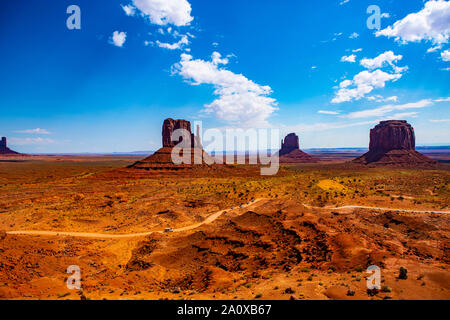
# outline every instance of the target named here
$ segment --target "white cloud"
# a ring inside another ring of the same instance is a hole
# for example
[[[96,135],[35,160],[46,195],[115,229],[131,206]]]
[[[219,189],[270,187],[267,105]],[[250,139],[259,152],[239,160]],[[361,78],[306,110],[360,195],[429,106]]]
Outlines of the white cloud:
[[[17,133],[34,134],[42,134],[47,135],[52,133],[48,131],[49,130],[38,128],[34,128],[36,129],[31,129],[15,131]]]
[[[427,50],[427,53],[430,53],[435,52],[441,49],[442,49],[442,45],[440,45],[432,47]]]
[[[430,120],[430,122],[437,123],[443,123],[450,122],[450,119],[437,119],[435,120]]]
[[[384,67],[387,64],[393,66],[394,66],[394,63],[399,61],[404,57],[401,55],[396,55],[391,51],[387,51],[372,59],[365,58],[360,61],[360,64],[364,67],[371,70]]]
[[[135,7],[131,5],[121,5],[121,6],[125,12],[127,16],[134,16],[136,13],[136,7]]]
[[[398,97],[397,96],[393,96],[385,98],[384,97],[379,95],[374,95],[376,96],[370,96],[366,98],[371,101],[384,102],[396,102],[398,101]]]
[[[341,58],[341,62],[347,62],[354,63],[356,62],[355,58],[356,60],[356,55],[353,54],[349,56],[344,56]]]
[[[286,127],[284,131],[295,132],[313,132],[330,130],[337,129],[342,129],[352,127],[362,126],[372,124],[378,123],[379,120],[374,120],[370,121],[366,121],[350,123],[345,123],[343,122],[339,123],[335,122],[327,123],[302,124],[300,124],[293,126]]]
[[[333,115],[337,115],[341,113],[335,111],[319,110],[318,113],[320,114]]]
[[[124,45],[127,36],[125,32],[114,31],[112,36],[110,39],[110,43],[118,47],[122,47]]]
[[[351,0],[343,0],[338,4],[341,5],[342,5],[349,2]]]
[[[354,53],[360,52],[364,49],[361,48],[359,48],[351,51]]]
[[[353,33],[348,37],[351,39],[355,39],[359,37],[359,34],[355,32]]]
[[[388,118],[392,119],[404,119],[410,117],[414,118],[417,117],[418,113],[419,112],[406,112],[402,113],[398,113],[394,114]]]
[[[41,145],[52,144],[56,142],[52,139],[36,137],[38,138],[11,138],[9,139],[9,143],[12,145]]]
[[[222,59],[220,53],[214,52],[210,61],[206,61],[198,59],[194,60],[192,56],[187,54],[182,54],[180,62],[173,66],[173,73],[181,75],[186,81],[192,85],[208,84],[213,85],[215,89],[214,93],[219,97],[211,103],[205,106],[204,112],[214,114],[217,118],[228,122],[245,126],[268,126],[267,119],[277,108],[277,103],[275,99],[269,97],[273,90],[268,86],[262,86],[248,79],[241,74],[236,74],[220,66],[228,63],[228,59]]]
[[[377,108],[360,111],[353,112],[348,114],[343,117],[353,119],[361,118],[378,117],[382,117],[393,111],[398,111],[411,109],[415,109],[424,108],[432,105],[434,100],[429,99],[425,99],[420,101],[416,102],[399,105],[391,105],[393,104],[382,106]]]
[[[183,35],[181,39],[177,42],[172,44],[167,43],[163,43],[159,41],[156,41],[156,44],[160,47],[172,50],[182,49],[182,48],[190,43],[187,36],[185,35]]]
[[[402,74],[389,74],[378,69],[372,72],[366,70],[361,72],[354,76],[353,80],[345,80],[340,83],[340,88],[337,93],[335,97],[331,102],[336,103],[346,102],[354,100],[359,100],[371,92],[376,88],[384,88],[386,82],[391,81],[396,81],[402,77]],[[352,89],[348,87],[353,86]]]
[[[435,99],[434,102],[450,102],[450,97],[446,97],[446,98]]]
[[[169,24],[177,26],[185,26],[190,24],[194,19],[191,15],[192,9],[190,3],[186,0],[133,0],[132,2],[135,8],[139,10],[141,14],[149,19],[151,23],[158,25],[167,25]]]
[[[408,42],[431,41],[436,44],[447,43],[450,35],[450,2],[441,0],[435,1],[431,0],[425,3],[425,7],[420,11],[416,13],[412,13],[383,30],[376,32],[376,36],[394,37],[396,41],[406,43]]]
[[[446,50],[441,53],[441,57],[443,61],[450,61],[450,51],[448,50]]]

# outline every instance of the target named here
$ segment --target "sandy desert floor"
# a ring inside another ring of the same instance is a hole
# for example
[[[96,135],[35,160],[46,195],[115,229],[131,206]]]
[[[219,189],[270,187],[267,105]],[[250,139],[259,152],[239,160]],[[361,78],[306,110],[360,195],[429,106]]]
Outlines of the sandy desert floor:
[[[406,169],[366,168],[340,163],[326,163],[283,166],[277,176],[261,177],[258,168],[251,166],[227,167],[202,171],[156,172],[124,168],[138,159],[134,157],[107,157],[44,156],[0,159],[0,284],[0,299],[315,299],[450,299],[450,165],[445,164],[433,169]],[[365,268],[374,264],[381,268],[382,288],[377,292],[367,292]],[[82,275],[82,290],[68,290],[65,282],[68,276],[66,270],[69,265],[79,265]],[[407,279],[399,279],[399,267],[407,268]],[[175,232],[164,233],[164,228],[173,228]]]

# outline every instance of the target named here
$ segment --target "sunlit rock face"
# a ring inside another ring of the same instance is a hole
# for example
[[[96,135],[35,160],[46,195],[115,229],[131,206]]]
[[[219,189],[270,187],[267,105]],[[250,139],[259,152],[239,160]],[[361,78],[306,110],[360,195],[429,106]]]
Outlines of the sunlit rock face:
[[[390,120],[381,122],[370,131],[370,139],[369,152],[354,160],[353,162],[368,165],[406,166],[417,165],[436,165],[435,161],[423,155],[415,150],[415,135],[413,127],[407,121],[401,120]]]

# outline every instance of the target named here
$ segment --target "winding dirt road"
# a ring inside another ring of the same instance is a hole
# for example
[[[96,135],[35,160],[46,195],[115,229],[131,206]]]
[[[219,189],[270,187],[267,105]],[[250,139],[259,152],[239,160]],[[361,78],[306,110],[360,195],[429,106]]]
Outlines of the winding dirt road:
[[[129,238],[144,237],[156,233],[164,233],[164,231],[155,231],[142,233],[124,234],[115,235],[113,234],[89,233],[71,232],[42,231],[8,231],[5,233],[12,235],[32,235],[55,236],[67,236],[85,238],[110,239],[118,239]],[[450,212],[446,211],[418,210],[399,209],[376,207],[352,205],[337,207],[314,207],[306,205],[306,207],[311,208],[333,210],[358,209],[366,209],[386,211],[391,211],[413,213],[422,213],[445,214],[450,214]],[[221,210],[211,215],[202,222],[188,226],[176,229],[173,229],[173,232],[181,232],[193,230],[203,225],[212,223],[213,222],[222,215],[227,212],[242,209],[238,207],[232,210]],[[248,204],[242,205],[242,208],[247,208],[254,205],[263,200],[267,200],[269,199],[260,198]]]
[[[54,236],[66,236],[84,238],[109,239],[118,239],[129,238],[144,237],[156,233],[164,233],[164,231],[155,231],[142,233],[124,234],[115,235],[113,234],[89,233],[73,232],[42,231],[36,231],[33,230],[29,231],[7,231],[6,233],[10,235],[31,235]],[[265,199],[260,198],[253,201],[248,204],[245,204],[232,210],[221,210],[211,215],[202,222],[188,226],[176,229],[173,229],[173,232],[180,232],[189,231],[197,228],[203,225],[212,223],[224,213],[250,207]]]
[[[344,206],[335,208],[331,208],[325,207],[327,209],[337,210],[346,209],[354,209],[358,208],[363,209],[368,209],[386,211],[406,212],[411,213],[424,213],[445,214],[450,214],[450,212],[448,211],[441,211],[423,210],[419,210],[399,209],[385,208],[379,207],[361,206],[351,205],[347,205],[349,206]]]

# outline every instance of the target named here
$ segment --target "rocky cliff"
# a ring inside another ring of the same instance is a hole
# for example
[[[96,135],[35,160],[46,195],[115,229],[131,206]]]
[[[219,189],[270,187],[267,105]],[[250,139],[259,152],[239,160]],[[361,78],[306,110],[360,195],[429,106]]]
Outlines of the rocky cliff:
[[[295,133],[291,133],[286,136],[284,140],[281,141],[281,148],[279,152],[280,159],[280,163],[310,163],[317,161],[312,157],[306,153],[300,150],[299,143],[299,137]]]
[[[415,150],[415,135],[413,127],[407,121],[399,120],[390,120],[381,122],[370,131],[370,139],[369,152],[365,154],[361,157],[354,160],[354,162],[369,165],[391,165],[398,166],[421,165],[435,165],[435,161],[423,155]]]
[[[0,155],[10,155],[19,154],[19,153],[12,150],[7,147],[7,141],[6,137],[2,137],[2,138],[0,142]]]

